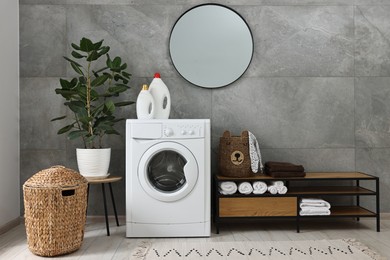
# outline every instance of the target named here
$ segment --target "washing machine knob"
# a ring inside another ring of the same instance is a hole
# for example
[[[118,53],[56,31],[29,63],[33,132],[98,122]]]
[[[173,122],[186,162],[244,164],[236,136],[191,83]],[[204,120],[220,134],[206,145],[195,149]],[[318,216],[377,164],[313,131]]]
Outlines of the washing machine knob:
[[[193,130],[189,130],[188,134],[189,133],[191,135],[195,134],[194,133],[194,131]]]
[[[181,133],[182,135],[186,135],[187,134],[186,130],[182,130]]]
[[[170,128],[166,128],[164,131],[165,136],[169,137],[173,135],[173,130]]]

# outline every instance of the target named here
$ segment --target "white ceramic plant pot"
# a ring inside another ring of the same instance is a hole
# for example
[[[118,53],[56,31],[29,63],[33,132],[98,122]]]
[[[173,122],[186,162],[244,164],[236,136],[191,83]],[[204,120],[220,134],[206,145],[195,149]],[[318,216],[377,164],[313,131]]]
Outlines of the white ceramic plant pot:
[[[81,175],[85,177],[92,178],[103,178],[108,177],[108,170],[110,162],[111,148],[97,149],[85,149],[77,148],[76,151],[78,168]]]

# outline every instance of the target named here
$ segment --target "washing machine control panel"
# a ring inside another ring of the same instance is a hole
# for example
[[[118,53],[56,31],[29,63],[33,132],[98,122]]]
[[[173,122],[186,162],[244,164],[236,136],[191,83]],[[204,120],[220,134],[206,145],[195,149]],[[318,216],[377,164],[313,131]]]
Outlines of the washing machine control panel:
[[[163,136],[166,138],[184,138],[188,139],[193,138],[200,138],[204,137],[204,126],[203,124],[193,123],[179,123],[177,124],[164,124],[163,127]]]

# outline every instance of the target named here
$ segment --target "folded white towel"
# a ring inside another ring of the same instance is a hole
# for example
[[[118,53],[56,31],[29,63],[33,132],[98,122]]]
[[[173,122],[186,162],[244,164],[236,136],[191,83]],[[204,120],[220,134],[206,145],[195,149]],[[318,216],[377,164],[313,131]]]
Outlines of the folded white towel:
[[[276,186],[278,193],[279,194],[286,194],[288,190],[288,188],[287,187],[283,185],[284,186]]]
[[[252,193],[253,189],[252,185],[248,182],[241,182],[238,186],[238,191],[242,194],[248,194]]]
[[[318,207],[312,207],[314,208],[306,209],[308,208],[302,209],[300,211],[300,215],[304,216],[305,215],[330,215],[331,213],[329,209]]]
[[[301,208],[310,207],[323,207],[328,209],[332,208],[331,207],[330,203],[322,199],[304,198],[302,200],[301,198],[300,206]]]
[[[272,185],[279,187],[284,186],[284,182],[282,181],[272,181],[271,184]]]
[[[230,181],[227,181],[223,182],[219,182],[219,192],[224,195],[230,195],[236,193],[237,189],[237,184],[234,182]]]
[[[264,194],[267,190],[267,184],[265,182],[261,181],[256,181],[252,183],[253,191],[254,194]]]
[[[276,194],[278,193],[277,187],[273,185],[269,185],[271,186],[268,186],[268,192],[275,195]]]

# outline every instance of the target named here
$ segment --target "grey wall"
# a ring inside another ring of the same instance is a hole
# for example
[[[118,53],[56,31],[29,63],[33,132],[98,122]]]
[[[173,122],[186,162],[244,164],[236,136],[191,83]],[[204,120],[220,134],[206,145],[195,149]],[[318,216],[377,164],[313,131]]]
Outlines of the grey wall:
[[[0,187],[0,234],[10,228],[19,218],[20,207],[19,206],[19,166],[20,162],[19,149],[19,78],[18,35],[19,31],[18,14],[19,11],[18,2],[11,0],[0,1],[0,31],[2,35],[6,35],[6,37],[2,36],[0,52],[0,87],[2,92],[0,96],[0,116],[1,120],[0,129],[0,174],[1,178]]]
[[[62,164],[76,169],[75,148],[79,144],[67,141],[65,137],[55,135],[61,123],[49,123],[50,119],[65,113],[62,99],[54,93],[59,77],[69,77],[73,73],[61,57],[69,52],[69,45],[84,36],[97,40],[104,39],[114,52],[126,59],[133,77],[131,83],[133,87],[128,95],[135,101],[142,84],[150,82],[155,71],[159,71],[170,90],[173,104],[171,118],[211,118],[212,126],[213,166],[215,162],[219,137],[226,128],[237,134],[244,129],[248,129],[256,135],[260,141],[264,160],[281,160],[303,164],[308,171],[362,171],[381,177],[382,212],[390,212],[390,205],[387,200],[390,194],[390,66],[390,2],[383,0],[285,0],[269,1],[263,0],[217,1],[236,9],[247,21],[254,35],[255,51],[252,63],[244,76],[233,84],[224,88],[209,90],[193,86],[179,76],[169,59],[168,42],[171,28],[175,21],[186,9],[205,1],[153,0],[102,0],[98,1],[82,0],[55,1],[51,0],[20,0],[21,129],[21,183],[37,171],[55,164]],[[110,138],[106,142],[114,149],[110,170],[112,174],[124,176],[124,137]],[[89,214],[102,214],[99,192],[92,190]],[[125,197],[123,182],[114,186],[118,197],[120,214],[124,214]],[[120,112],[127,118],[135,118],[135,106]],[[124,133],[123,123],[119,130]]]

